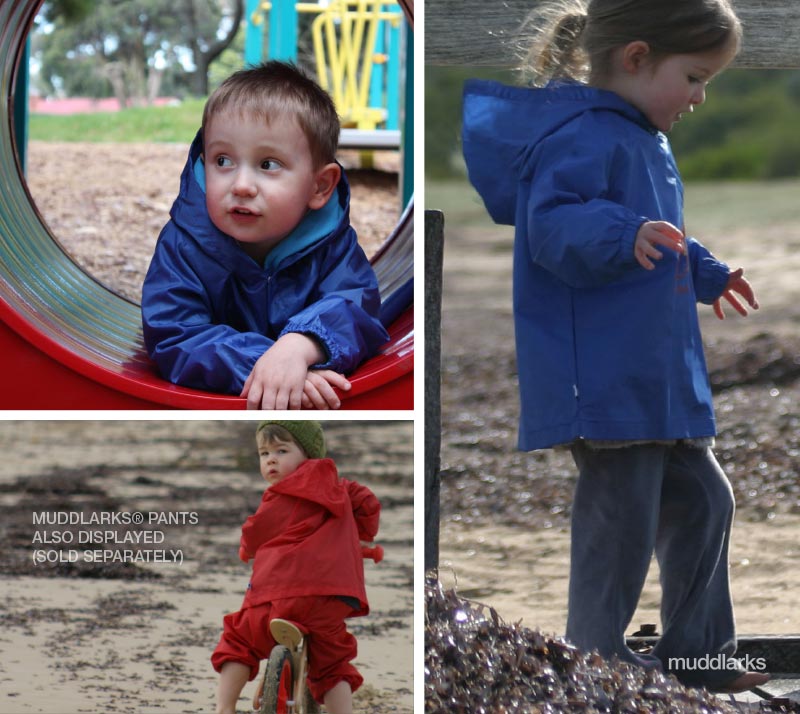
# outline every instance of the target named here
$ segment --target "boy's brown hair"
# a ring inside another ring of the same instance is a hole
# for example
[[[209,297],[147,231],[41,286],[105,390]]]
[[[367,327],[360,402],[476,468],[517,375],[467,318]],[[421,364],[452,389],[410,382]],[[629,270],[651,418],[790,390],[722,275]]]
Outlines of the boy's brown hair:
[[[223,112],[234,112],[266,123],[290,117],[296,120],[307,139],[315,169],[335,161],[340,129],[340,121],[332,99],[319,85],[295,65],[278,61],[269,61],[260,65],[235,72],[222,83],[211,95],[205,104],[202,121],[202,130],[206,128],[212,118]]]

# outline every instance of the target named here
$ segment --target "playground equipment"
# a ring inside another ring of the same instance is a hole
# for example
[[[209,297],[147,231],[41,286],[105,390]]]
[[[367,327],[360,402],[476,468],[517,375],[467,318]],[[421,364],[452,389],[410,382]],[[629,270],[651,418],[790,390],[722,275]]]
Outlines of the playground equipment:
[[[333,0],[323,3],[288,0],[248,0],[244,63],[254,65],[262,60],[264,17],[268,17],[269,33],[268,54],[271,59],[296,61],[298,54],[298,19],[301,14],[315,14],[311,27],[318,82],[332,95],[342,121],[339,147],[361,149],[362,167],[372,167],[372,150],[389,149],[412,145],[413,87],[413,56],[410,30],[403,35],[403,11],[409,18],[413,12],[413,3],[394,0]],[[404,151],[401,181],[403,205],[407,203],[412,193],[413,152]],[[400,90],[403,83],[405,108],[404,132],[400,132]],[[405,54],[405,82],[401,82],[401,57]]]
[[[308,2],[293,3],[289,0],[275,0],[271,2],[256,3],[256,10],[249,12],[245,49],[246,64],[257,64],[261,59],[261,35],[262,13],[269,13],[269,58],[297,61],[297,14],[315,14],[311,27],[318,82],[333,97],[344,126],[368,131],[381,127],[391,131],[399,129],[400,42],[403,14],[396,0],[332,0],[328,5]]]
[[[16,150],[12,125],[15,86],[25,52],[26,37],[42,0],[0,0],[0,140],[0,293],[0,409],[151,409],[174,408],[211,409],[245,409],[244,399],[178,387],[160,379],[143,346],[139,306],[116,295],[81,269],[66,253],[46,229],[25,186]],[[391,338],[380,354],[364,363],[349,379],[353,389],[342,395],[343,409],[410,409],[413,405],[413,349],[414,341],[412,291],[413,267],[413,201],[409,202],[396,227],[373,260],[383,301],[382,316]]]

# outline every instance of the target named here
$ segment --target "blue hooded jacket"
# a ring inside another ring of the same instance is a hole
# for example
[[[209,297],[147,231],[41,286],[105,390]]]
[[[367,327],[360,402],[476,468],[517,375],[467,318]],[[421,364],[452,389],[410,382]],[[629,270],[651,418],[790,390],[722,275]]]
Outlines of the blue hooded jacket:
[[[712,304],[725,289],[730,271],[694,239],[687,238],[688,257],[665,248],[653,271],[644,270],[634,258],[635,236],[643,222],[661,220],[683,228],[683,186],[666,136],[655,129],[640,111],[613,93],[573,83],[554,83],[543,89],[513,87],[472,79],[464,89],[463,148],[470,178],[495,222],[515,225],[513,300],[521,405],[519,447],[528,451],[584,438],[596,440],[660,440],[714,436],[715,430],[712,401],[699,328],[696,301]]]
[[[380,301],[376,277],[349,223],[349,187],[344,174],[326,207],[308,213],[295,230],[270,252],[263,267],[245,253],[233,238],[215,228],[207,213],[203,171],[197,168],[202,149],[201,133],[197,134],[181,177],[179,194],[170,211],[171,218],[160,234],[143,287],[142,304],[144,339],[148,352],[165,378],[180,385],[238,395],[257,360],[283,334],[294,332],[315,336],[327,354],[327,362],[314,366],[349,373],[389,339],[378,317]]]

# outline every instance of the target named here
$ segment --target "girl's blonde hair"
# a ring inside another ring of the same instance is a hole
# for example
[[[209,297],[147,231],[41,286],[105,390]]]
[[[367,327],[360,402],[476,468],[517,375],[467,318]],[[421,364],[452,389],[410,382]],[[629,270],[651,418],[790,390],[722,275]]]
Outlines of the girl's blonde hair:
[[[552,79],[570,79],[591,84],[607,75],[614,50],[636,40],[647,42],[655,60],[674,54],[691,54],[721,49],[732,43],[738,52],[743,28],[728,0],[588,0],[542,0],[530,13],[520,30],[521,70],[524,76],[535,85],[543,85]]]

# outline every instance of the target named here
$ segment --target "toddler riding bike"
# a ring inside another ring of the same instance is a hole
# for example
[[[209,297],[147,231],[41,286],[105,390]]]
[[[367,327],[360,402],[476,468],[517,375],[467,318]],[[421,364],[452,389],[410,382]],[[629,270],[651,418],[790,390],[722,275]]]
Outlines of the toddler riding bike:
[[[252,576],[240,611],[224,616],[222,636],[210,660],[220,676],[217,698],[217,714],[232,714],[245,683],[257,677],[261,660],[270,659],[267,669],[269,686],[264,686],[262,711],[302,711],[309,699],[295,688],[296,679],[300,689],[307,686],[313,701],[323,703],[330,714],[352,713],[352,694],[364,680],[351,662],[356,657],[356,639],[346,628],[344,619],[369,613],[364,581],[363,556],[380,560],[380,547],[362,552],[362,542],[371,543],[378,530],[380,503],[368,487],[340,478],[333,460],[327,458],[323,432],[318,422],[269,420],[259,423],[257,438],[261,475],[269,484],[255,513],[243,524],[239,555],[244,562],[253,561]],[[307,677],[300,673],[307,664]]]

